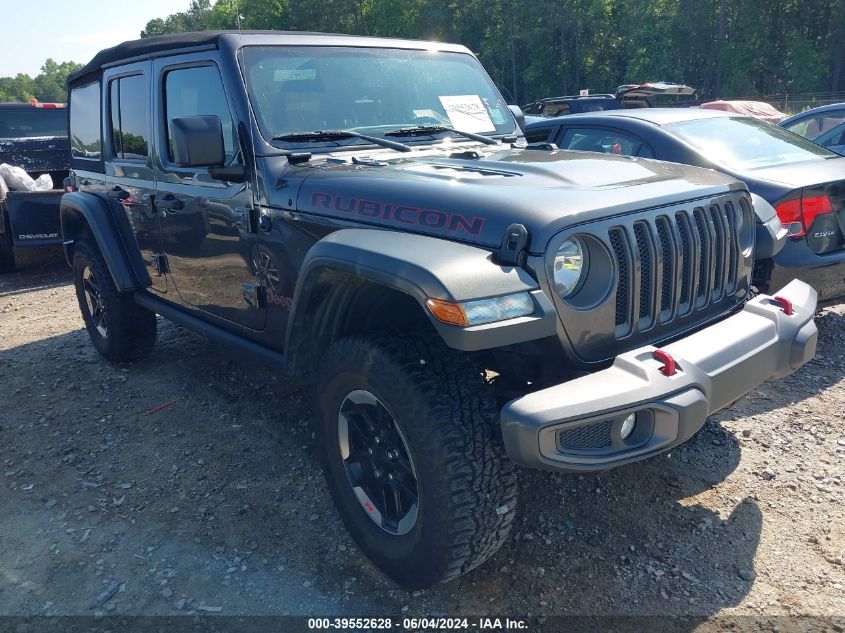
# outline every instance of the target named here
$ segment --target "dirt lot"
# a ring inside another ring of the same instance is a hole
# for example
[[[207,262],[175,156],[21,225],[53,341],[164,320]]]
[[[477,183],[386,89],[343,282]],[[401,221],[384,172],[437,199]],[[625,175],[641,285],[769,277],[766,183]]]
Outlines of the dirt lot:
[[[793,376],[753,392],[731,410],[714,417],[694,439],[671,454],[595,477],[562,476],[528,471],[521,472],[521,507],[513,538],[493,560],[457,582],[422,592],[406,593],[384,578],[358,553],[342,527],[323,486],[311,431],[309,394],[262,366],[243,363],[233,354],[161,320],[157,348],[149,360],[113,367],[97,356],[84,331],[67,269],[58,261],[31,265],[0,283],[0,615],[221,613],[242,614],[442,615],[504,613],[535,617],[552,614],[690,614],[845,615],[845,421],[845,306],[821,312],[819,357]]]

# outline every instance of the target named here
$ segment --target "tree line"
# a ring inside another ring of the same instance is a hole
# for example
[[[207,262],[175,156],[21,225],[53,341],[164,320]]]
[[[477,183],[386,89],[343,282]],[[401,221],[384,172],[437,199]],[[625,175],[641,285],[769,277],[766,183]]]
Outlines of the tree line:
[[[0,77],[0,102],[27,102],[33,99],[43,102],[65,102],[67,98],[66,82],[68,75],[80,68],[82,64],[71,62],[57,62],[52,59],[47,59],[41,70],[40,74],[33,78],[26,74],[20,73],[13,77]]]
[[[149,21],[140,35],[144,37],[183,31],[214,29],[264,29],[331,32],[440,40],[463,43],[476,53],[506,97],[513,103],[525,103],[545,96],[571,94],[585,88],[595,92],[611,92],[620,84],[659,80],[683,83],[696,87],[701,98],[726,98],[845,90],[845,0],[554,0],[269,0],[192,0],[187,10]],[[0,78],[0,101],[65,100],[65,78],[80,64],[47,60],[40,75]]]
[[[213,29],[266,29],[331,32],[430,39],[462,43],[475,52],[510,101],[523,103],[546,96],[575,93],[584,88],[597,92],[611,92],[620,84],[659,80],[683,83],[696,87],[703,98],[719,98],[845,90],[845,0],[534,0],[215,0],[193,0],[188,10],[150,21],[142,33],[143,37],[179,31]]]

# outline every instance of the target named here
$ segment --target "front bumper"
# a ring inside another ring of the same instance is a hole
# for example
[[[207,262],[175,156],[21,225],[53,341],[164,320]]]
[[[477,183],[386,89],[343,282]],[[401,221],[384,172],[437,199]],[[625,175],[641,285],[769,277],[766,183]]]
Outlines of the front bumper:
[[[505,446],[511,459],[524,466],[561,471],[598,471],[644,459],[684,442],[702,427],[708,416],[731,404],[764,381],[789,375],[815,355],[817,331],[813,320],[817,299],[815,290],[797,279],[776,294],[792,302],[793,314],[789,315],[771,296],[761,295],[748,302],[741,312],[661,348],[677,362],[677,372],[670,377],[661,372],[664,363],[653,356],[657,348],[650,345],[619,355],[610,368],[517,398],[504,406],[500,415]],[[635,429],[626,439],[622,439],[621,422],[632,413],[636,415]]]

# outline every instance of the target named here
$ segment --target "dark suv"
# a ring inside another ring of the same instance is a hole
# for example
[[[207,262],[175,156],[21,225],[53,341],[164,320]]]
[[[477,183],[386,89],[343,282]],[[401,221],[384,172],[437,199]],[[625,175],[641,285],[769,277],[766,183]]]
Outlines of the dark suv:
[[[708,417],[767,379],[789,374],[813,357],[816,342],[814,290],[800,282],[748,300],[755,234],[750,195],[740,182],[712,171],[645,160],[526,147],[517,112],[510,110],[475,57],[463,46],[402,40],[268,32],[205,32],[128,42],[102,52],[69,80],[73,187],[62,201],[62,228],[84,322],[96,348],[109,361],[130,361],[149,353],[156,337],[156,314],[263,359],[315,388],[314,424],[329,486],[341,517],[359,546],[384,571],[404,585],[420,587],[457,577],[497,551],[510,531],[517,502],[517,465],[571,472],[603,470],[649,457],[689,439]]]

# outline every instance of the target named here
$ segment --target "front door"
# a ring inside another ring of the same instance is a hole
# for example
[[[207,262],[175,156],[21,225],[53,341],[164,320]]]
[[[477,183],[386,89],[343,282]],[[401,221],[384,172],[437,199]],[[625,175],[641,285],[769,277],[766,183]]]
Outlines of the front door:
[[[155,191],[155,179],[152,164],[153,148],[149,111],[151,62],[141,62],[104,73],[105,89],[104,109],[106,122],[106,188],[110,206],[117,212],[126,213],[155,290],[166,292],[166,278],[161,267],[161,241],[159,220],[150,200]]]
[[[248,183],[230,183],[210,178],[207,168],[182,168],[172,163],[169,123],[173,118],[212,115],[219,117],[223,127],[227,166],[242,161],[232,110],[226,96],[218,67],[212,61],[199,59],[193,64],[186,65],[183,56],[177,66],[163,59],[155,62],[160,88],[157,92],[161,146],[158,156],[155,206],[159,213],[162,237],[169,273],[182,300],[193,307],[225,320],[253,330],[263,330],[265,318],[264,302],[251,263],[256,238],[248,221],[253,201],[253,193]]]

